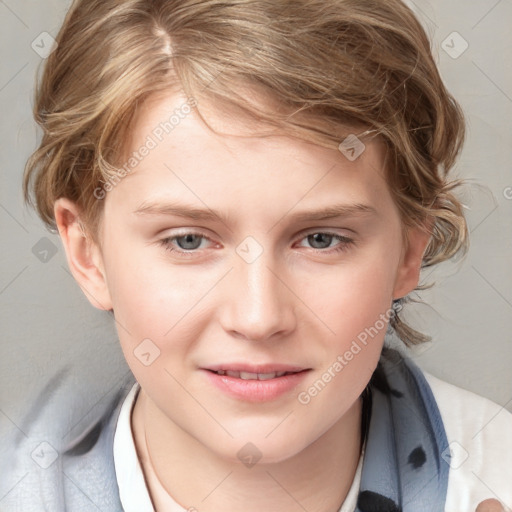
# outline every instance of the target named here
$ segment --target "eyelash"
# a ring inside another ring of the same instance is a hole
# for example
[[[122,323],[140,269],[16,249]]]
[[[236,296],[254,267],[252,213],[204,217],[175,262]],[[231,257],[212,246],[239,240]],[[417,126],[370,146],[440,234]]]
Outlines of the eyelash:
[[[339,242],[341,242],[332,248],[318,249],[311,247],[311,249],[320,253],[329,254],[345,252],[349,247],[355,243],[353,239],[337,234],[325,231],[313,231],[315,232],[310,232],[302,236],[301,241],[312,235],[321,234],[331,236]],[[179,238],[189,235],[194,235],[206,240],[213,242],[210,238],[201,233],[191,231],[165,238],[160,240],[159,243],[167,251],[178,254],[181,257],[190,258],[196,256],[199,249],[184,250],[173,248],[172,242]]]

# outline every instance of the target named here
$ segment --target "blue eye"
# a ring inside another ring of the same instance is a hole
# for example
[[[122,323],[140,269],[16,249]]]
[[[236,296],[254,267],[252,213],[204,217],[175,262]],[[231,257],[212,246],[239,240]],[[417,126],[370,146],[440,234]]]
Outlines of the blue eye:
[[[203,242],[209,242],[208,238],[198,233],[189,232],[183,234],[165,238],[160,241],[160,244],[167,250],[171,252],[182,253],[180,254],[189,256],[187,253],[193,254],[197,249],[204,248]]]
[[[190,233],[183,236],[174,237],[179,247],[184,250],[193,250],[199,248],[203,237],[192,233]]]
[[[307,236],[308,243],[314,248],[318,249],[322,249],[327,248],[331,245],[332,241],[335,240],[334,236],[326,233],[316,233]]]
[[[346,249],[350,244],[354,243],[353,240],[343,236],[331,233],[321,232],[316,232],[305,236],[301,241],[307,241],[311,248],[325,252],[331,252],[323,249],[332,249],[335,251],[341,251]],[[301,244],[302,248],[306,246]],[[332,242],[336,242],[334,246]]]
[[[213,242],[207,237],[200,233],[186,232],[185,233],[164,238],[158,243],[169,251],[183,257],[191,257],[199,255],[199,249],[208,249],[208,244]],[[313,232],[302,237],[299,242],[299,246],[311,249],[321,253],[329,254],[346,250],[355,241],[342,235],[326,232]]]

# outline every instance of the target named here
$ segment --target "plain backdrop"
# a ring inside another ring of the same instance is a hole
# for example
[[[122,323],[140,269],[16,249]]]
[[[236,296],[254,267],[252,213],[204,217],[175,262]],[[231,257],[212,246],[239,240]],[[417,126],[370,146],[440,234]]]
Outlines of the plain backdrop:
[[[462,105],[468,120],[468,139],[454,174],[469,181],[461,193],[466,206],[471,233],[471,249],[466,259],[424,273],[423,282],[437,284],[420,296],[430,305],[411,306],[409,316],[416,326],[433,336],[433,342],[420,348],[412,355],[423,368],[440,378],[485,396],[512,411],[512,47],[512,0],[431,0],[408,2],[417,13],[433,40],[434,53],[447,86]],[[57,368],[67,367],[70,371],[76,406],[88,410],[108,391],[114,388],[127,371],[117,340],[112,317],[91,307],[69,274],[59,237],[47,232],[34,213],[24,207],[21,192],[22,174],[27,157],[35,149],[39,135],[32,118],[31,111],[35,73],[44,58],[41,39],[56,36],[69,2],[65,0],[0,0],[0,52],[1,56],[0,101],[2,117],[0,127],[0,156],[1,172],[0,205],[1,246],[0,301],[1,350],[0,355],[0,435],[16,428],[37,392]]]

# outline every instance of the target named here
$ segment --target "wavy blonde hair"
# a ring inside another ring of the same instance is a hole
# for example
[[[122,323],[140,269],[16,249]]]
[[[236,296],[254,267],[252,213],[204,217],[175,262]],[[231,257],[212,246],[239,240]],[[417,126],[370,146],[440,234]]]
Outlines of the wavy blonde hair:
[[[399,0],[192,0],[78,0],[73,2],[57,38],[58,47],[48,58],[36,89],[34,116],[44,133],[39,147],[27,162],[24,183],[25,198],[33,203],[46,225],[55,228],[54,201],[65,196],[79,205],[88,231],[94,236],[100,223],[103,201],[96,199],[94,191],[119,163],[133,118],[144,101],[154,94],[175,87],[195,99],[234,109],[290,135],[335,149],[352,126],[381,137],[387,147],[387,181],[405,226],[431,226],[431,240],[424,256],[424,267],[444,261],[467,247],[467,229],[461,205],[453,193],[458,183],[447,176],[464,142],[464,123],[461,109],[445,87],[433,59],[427,35],[411,10]],[[390,323],[407,345],[428,339],[404,323],[397,313]],[[262,108],[242,93],[250,86],[271,100],[272,108]]]

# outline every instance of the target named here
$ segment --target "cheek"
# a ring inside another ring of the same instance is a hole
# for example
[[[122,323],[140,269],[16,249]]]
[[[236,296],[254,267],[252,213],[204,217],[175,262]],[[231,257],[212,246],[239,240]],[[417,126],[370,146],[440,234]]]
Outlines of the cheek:
[[[325,285],[315,294],[310,292],[305,300],[309,301],[312,310],[318,311],[322,321],[329,327],[329,331],[323,336],[317,338],[319,344],[318,349],[322,348],[322,361],[311,380],[303,387],[297,391],[297,400],[303,409],[305,417],[323,417],[323,422],[317,428],[327,428],[335,423],[359,397],[368,383],[380,357],[384,339],[392,312],[392,297],[394,274],[391,266],[384,262],[376,260],[371,263],[356,265],[333,272],[329,279],[325,278]]]
[[[385,313],[392,306],[394,284],[396,273],[395,257],[388,260],[381,258],[367,258],[353,264],[343,265],[331,269],[322,275],[309,274],[297,282],[304,282],[298,289],[300,295],[313,311],[339,336],[344,339],[355,336],[362,330],[373,325],[381,314]]]
[[[132,250],[129,258],[121,258],[109,261],[108,276],[119,338],[128,363],[136,375],[141,363],[135,359],[134,352],[143,340],[151,340],[161,353],[156,365],[170,360],[186,360],[187,353],[193,349],[212,313],[211,308],[207,309],[208,293],[222,277],[222,268],[192,268],[185,265],[171,265],[165,258],[165,252],[156,255],[158,251],[146,248],[137,252]],[[150,260],[147,254],[153,250],[153,256]]]
[[[169,273],[164,267],[138,268],[126,263],[115,270],[113,301],[117,331],[121,347],[127,363],[138,382],[146,389],[151,390],[159,397],[163,389],[168,391],[164,395],[179,397],[180,387],[173,384],[168,372],[174,373],[177,366],[181,372],[187,371],[188,355],[194,348],[206,320],[198,303],[207,290],[210,279],[202,284],[196,281],[192,282],[180,272]]]

